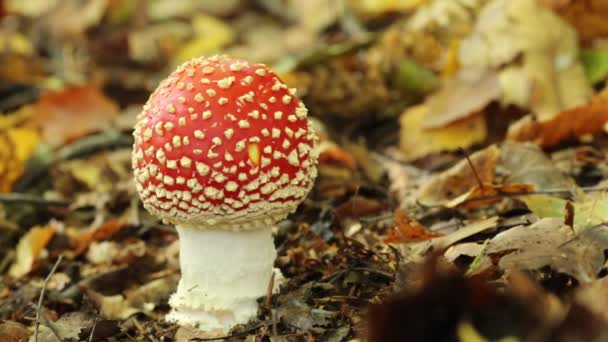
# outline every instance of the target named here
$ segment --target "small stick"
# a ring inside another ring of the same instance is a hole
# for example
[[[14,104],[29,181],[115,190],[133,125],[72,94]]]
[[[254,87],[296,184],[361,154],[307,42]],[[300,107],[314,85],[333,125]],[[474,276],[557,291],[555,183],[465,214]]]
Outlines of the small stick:
[[[484,187],[484,185],[478,173],[469,156],[470,155],[463,150],[465,149],[460,148],[459,151],[465,154],[465,157],[477,181],[480,188],[481,189],[485,188]]]
[[[51,277],[55,272],[58,266],[63,258],[63,255],[60,255],[57,260],[50,272],[45,279],[40,294],[36,310],[36,314],[35,335],[35,342],[38,342],[40,320],[42,309],[42,304],[47,285]]]
[[[92,342],[93,340],[95,330],[97,322],[97,317],[95,317],[94,323],[92,327],[91,332],[89,337],[88,342]]]
[[[270,308],[270,303],[271,301],[274,284],[275,276],[275,272],[273,271],[268,285],[267,294],[264,303],[264,307],[269,308]]]
[[[0,195],[0,203],[13,204],[28,204],[33,205],[44,206],[67,207],[72,203],[70,201],[58,200],[50,200],[46,199],[36,196],[26,194],[16,193],[4,193]]]

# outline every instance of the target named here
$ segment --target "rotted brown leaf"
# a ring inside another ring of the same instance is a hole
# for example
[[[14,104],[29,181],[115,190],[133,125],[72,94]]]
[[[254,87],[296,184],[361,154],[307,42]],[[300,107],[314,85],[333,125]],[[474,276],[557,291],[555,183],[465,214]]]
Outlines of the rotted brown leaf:
[[[534,186],[530,184],[509,184],[503,185],[483,184],[483,186],[478,185],[466,193],[453,199],[446,204],[446,206],[451,208],[461,206],[472,209],[487,206],[498,202],[507,197],[514,195],[520,195],[528,193],[534,190]]]
[[[608,88],[593,97],[588,104],[574,108],[565,110],[547,120],[542,121],[536,120],[532,116],[527,116],[514,123],[509,129],[507,135],[507,139],[513,141],[531,141],[536,143],[543,147],[551,147],[569,139],[581,137],[586,134],[596,134],[602,132],[604,126],[608,121]]]
[[[410,218],[408,214],[402,210],[398,209],[395,213],[395,227],[390,230],[384,240],[385,243],[404,243],[422,241],[442,236],[442,234],[430,231],[423,226],[418,222]]]
[[[59,91],[51,91],[41,96],[34,106],[34,114],[31,120],[41,129],[44,142],[53,146],[58,146],[94,132],[109,128],[112,122],[118,116],[119,112],[117,104],[107,97],[95,86],[90,85],[86,86],[72,87]]]
[[[464,159],[449,169],[433,176],[424,184],[422,185],[417,194],[418,200],[425,205],[444,205],[470,191],[479,185],[475,172],[484,184],[492,184],[495,176],[495,169],[501,155],[500,150],[497,146],[493,145],[485,149],[474,153],[470,157],[474,170],[471,167],[466,159]]]
[[[34,264],[40,255],[42,251],[50,241],[56,231],[56,224],[52,223],[45,226],[39,226],[31,228],[19,241],[16,248],[16,259],[9,270],[10,275],[17,278],[24,276],[31,271]]]

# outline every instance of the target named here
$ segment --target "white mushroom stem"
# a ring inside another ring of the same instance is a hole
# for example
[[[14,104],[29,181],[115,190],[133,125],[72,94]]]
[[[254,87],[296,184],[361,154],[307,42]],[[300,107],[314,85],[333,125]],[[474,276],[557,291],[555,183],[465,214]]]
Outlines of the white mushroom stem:
[[[177,226],[180,242],[181,279],[176,293],[171,297],[169,302],[172,308],[167,320],[183,325],[190,325],[207,332],[221,334],[225,334],[235,325],[247,322],[256,316],[258,308],[257,299],[267,293],[276,254],[271,227],[249,231],[202,230],[195,227]]]

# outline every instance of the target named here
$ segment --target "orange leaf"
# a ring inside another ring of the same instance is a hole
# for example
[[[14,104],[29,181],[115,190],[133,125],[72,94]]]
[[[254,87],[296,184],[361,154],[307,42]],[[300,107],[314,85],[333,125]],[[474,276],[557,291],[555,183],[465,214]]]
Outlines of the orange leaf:
[[[61,145],[91,133],[105,129],[111,126],[112,121],[118,116],[119,110],[117,104],[107,97],[94,85],[67,88],[60,91],[53,91],[43,94],[34,106],[33,122],[40,127],[44,141],[54,146]]]
[[[105,222],[95,229],[86,231],[77,236],[73,242],[74,246],[75,252],[78,255],[84,252],[88,248],[91,243],[95,241],[99,241],[107,239],[123,228],[125,225],[125,220],[121,218],[113,218]]]
[[[43,227],[34,227],[20,239],[16,249],[16,259],[9,271],[10,275],[17,278],[22,276],[30,272],[34,263],[40,254],[40,253],[47,245],[55,233],[54,225],[50,224]]]
[[[411,219],[404,211],[397,209],[395,213],[395,220],[396,226],[390,230],[384,240],[385,243],[404,243],[428,240],[434,238],[442,236],[442,234],[429,231],[426,228],[416,221]]]
[[[608,121],[608,88],[593,97],[591,101],[586,105],[562,111],[550,119],[540,122],[536,121],[530,117],[525,117],[512,125],[509,129],[507,136],[508,140],[517,141],[533,141],[544,147],[549,147],[554,146],[566,140],[588,134],[596,134],[602,131],[603,127]]]

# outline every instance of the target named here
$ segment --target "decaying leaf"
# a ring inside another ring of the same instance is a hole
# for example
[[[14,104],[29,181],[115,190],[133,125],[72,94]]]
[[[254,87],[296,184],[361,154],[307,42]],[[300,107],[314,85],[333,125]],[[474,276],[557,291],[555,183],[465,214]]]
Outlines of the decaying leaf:
[[[574,185],[573,180],[563,173],[542,150],[533,144],[527,143],[518,143],[508,142],[501,145],[501,156],[500,167],[506,172],[504,184],[532,184],[537,191],[562,189],[563,190],[573,189]]]
[[[429,112],[428,106],[424,105],[421,105],[408,108],[401,116],[400,121],[400,148],[406,158],[411,160],[426,156],[426,155],[443,151],[451,151],[472,146],[473,144],[482,142],[486,138],[487,134],[485,119],[483,113],[477,113],[466,118],[452,123],[444,127],[432,129],[426,129],[423,127],[425,118]]]
[[[608,14],[608,4],[602,0],[584,0],[580,1],[572,0],[566,1],[551,1],[548,5],[554,8],[558,14],[575,27],[582,40],[590,41],[595,38],[599,38],[608,36],[608,23],[605,21]],[[545,3],[550,1],[543,0]]]
[[[583,282],[589,282],[596,278],[603,265],[604,259],[603,250],[608,247],[608,232],[605,226],[575,235],[570,227],[565,226],[562,219],[554,218],[545,218],[529,226],[518,226],[498,234],[487,243],[483,254],[490,255],[497,254],[501,255],[498,265],[505,270],[537,270],[544,266],[549,266],[559,272],[565,273]]]
[[[470,156],[471,161],[475,170],[473,170],[465,158],[449,169],[433,176],[426,183],[422,185],[417,194],[418,201],[426,205],[443,205],[457,197],[465,194],[472,189],[478,186],[478,181],[475,175],[476,172],[483,184],[492,184],[495,176],[495,169],[501,155],[500,149],[497,146],[493,145],[486,149],[476,152]]]
[[[438,237],[443,235],[438,233],[429,231],[417,221],[413,220],[402,210],[397,209],[395,213],[395,227],[389,231],[387,235],[384,239],[384,243],[404,243],[422,241]]]
[[[107,319],[125,319],[139,312],[148,312],[154,309],[155,306],[168,299],[169,295],[174,292],[177,286],[178,277],[174,275],[154,280],[137,288],[127,292],[125,297],[121,294],[113,295],[103,295],[91,289],[87,289],[86,292],[90,299],[98,306],[101,316]]]
[[[9,274],[14,277],[18,278],[23,276],[30,272],[35,262],[51,239],[56,232],[56,228],[54,222],[46,226],[39,226],[31,228],[20,240],[16,248],[16,259],[9,270]]]
[[[591,83],[595,84],[600,82],[608,77],[608,49],[597,48],[591,49],[583,50],[581,54],[581,59],[584,66],[587,77]]]
[[[474,31],[462,41],[460,52],[460,62],[463,66],[486,67],[494,70],[501,66],[511,64],[500,73],[503,103],[511,103],[530,108],[539,120],[545,120],[563,110],[583,105],[591,95],[591,89],[584,75],[582,66],[578,59],[578,40],[574,30],[550,10],[542,7],[535,1],[521,0],[492,0],[486,4],[480,13]],[[521,62],[515,61],[516,56],[521,56]]]
[[[34,110],[33,122],[41,128],[43,140],[49,145],[58,146],[83,136],[109,127],[111,123],[118,115],[118,106],[95,86],[84,86],[68,88],[61,91],[52,91],[43,95],[35,105]]]
[[[23,175],[25,168],[25,164],[32,155],[38,145],[40,137],[38,132],[34,129],[30,127],[22,127],[14,125],[19,121],[12,118],[22,118],[22,114],[17,114],[6,116],[0,116],[0,192],[10,192],[14,183],[19,177]]]
[[[446,207],[452,208],[463,205],[467,208],[477,208],[489,205],[500,201],[504,198],[514,195],[519,195],[528,193],[534,190],[534,186],[530,184],[511,184],[501,185],[483,184],[483,186],[478,185],[476,186],[466,193],[461,195],[446,203]]]
[[[581,137],[586,134],[596,134],[603,131],[603,127],[608,121],[608,89],[594,96],[588,104],[561,111],[554,116],[546,120],[536,120],[530,117],[525,117],[515,124],[510,127],[507,136],[508,139],[514,141],[532,141],[544,147],[551,147],[569,139]]]
[[[0,340],[4,342],[22,342],[27,341],[32,332],[25,326],[17,322],[9,321],[5,321],[0,324]]]
[[[426,129],[445,127],[452,123],[463,119],[480,112],[489,103],[499,98],[501,92],[497,76],[493,71],[476,69],[471,68],[462,70],[453,78],[444,82],[441,90],[432,95],[427,99],[426,104],[428,108],[428,112],[425,117],[423,127]]]
[[[521,197],[521,199],[533,213],[542,218],[558,218],[564,221],[568,214],[567,203],[572,204],[573,224],[573,228],[575,232],[580,232],[608,221],[608,195],[604,193],[592,193],[590,194],[579,194],[574,201],[570,201],[547,195],[538,195]]]
[[[193,39],[183,45],[177,54],[173,64],[178,64],[195,57],[216,53],[221,49],[232,42],[235,38],[235,32],[228,24],[217,18],[208,15],[200,14],[192,18],[193,35]]]

